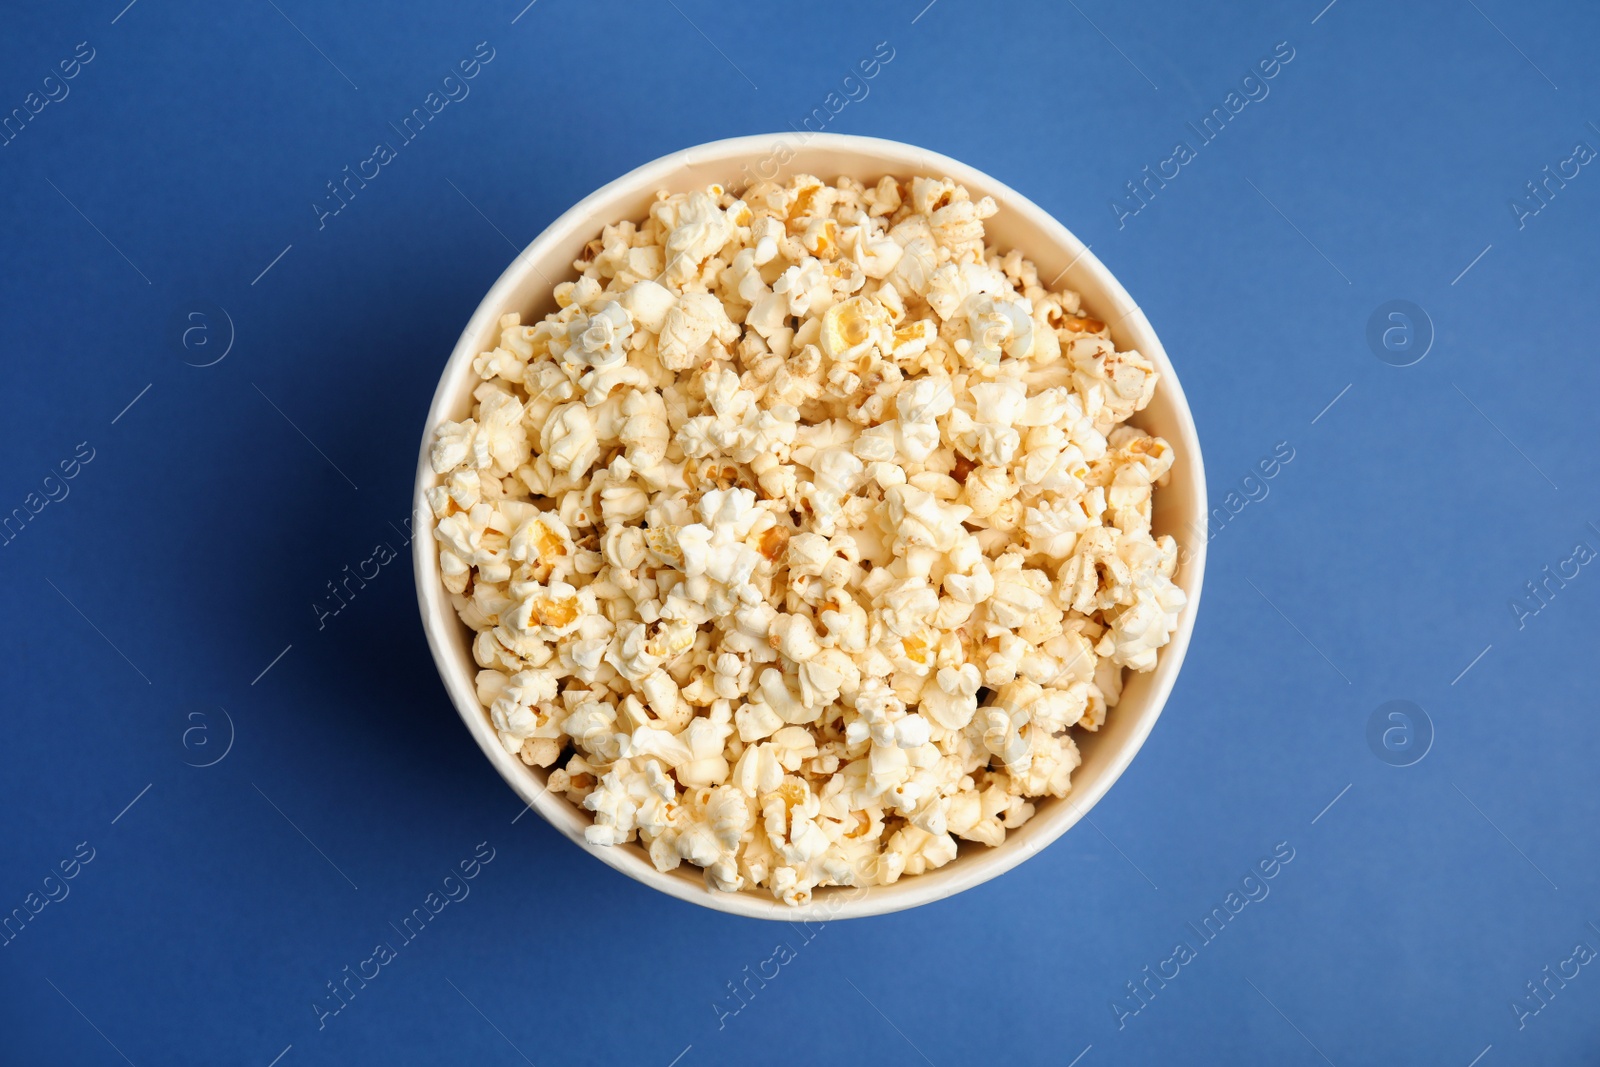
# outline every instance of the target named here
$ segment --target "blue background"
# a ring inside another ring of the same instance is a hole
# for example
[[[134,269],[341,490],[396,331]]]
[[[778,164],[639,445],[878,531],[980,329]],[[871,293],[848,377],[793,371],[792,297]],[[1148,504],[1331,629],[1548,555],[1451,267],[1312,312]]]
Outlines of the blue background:
[[[105,1],[8,12],[0,52],[0,111],[10,112],[83,40],[95,57],[0,153],[3,512],[22,505],[83,441],[95,458],[0,551],[4,698],[0,913],[19,907],[83,841],[95,857],[0,953],[0,1059],[16,1064],[595,1063],[883,1062],[1429,1064],[1593,1063],[1600,1054],[1600,974],[1587,967],[1521,1022],[1510,1004],[1582,942],[1600,948],[1593,668],[1600,590],[1592,565],[1518,614],[1510,603],[1582,543],[1600,549],[1594,350],[1599,178],[1586,166],[1520,227],[1509,201],[1581,141],[1600,148],[1596,9],[1548,2],[1110,4],[844,3],[737,7],[697,0],[361,5]],[[798,125],[883,40],[894,58],[826,128],[917,142],[984,168],[1058,215],[1119,275],[1161,333],[1195,409],[1216,504],[1283,441],[1295,457],[1214,535],[1194,645],[1166,712],[1136,762],[1085,824],[1008,876],[933,906],[804,932],[677,903],[615,874],[529,815],[481,757],[446,700],[422,638],[403,538],[418,438],[439,370],[477,300],[518,249],[575,200],[641,162],[707,140]],[[1221,134],[1121,227],[1110,203],[1282,41],[1295,57]],[[471,887],[321,1030],[312,1007],[483,841],[494,853]],[[483,41],[495,58],[323,229],[311,206]],[[1128,989],[1282,841],[1295,859],[1135,1015]],[[1394,299],[1414,301],[1427,358],[1396,368],[1368,346],[1368,317]],[[320,629],[313,605],[382,541],[402,553]],[[737,1012],[727,989],[783,939],[796,955]],[[1383,746],[1369,742],[1369,720],[1394,699],[1418,705]],[[208,307],[187,348],[173,322]]]

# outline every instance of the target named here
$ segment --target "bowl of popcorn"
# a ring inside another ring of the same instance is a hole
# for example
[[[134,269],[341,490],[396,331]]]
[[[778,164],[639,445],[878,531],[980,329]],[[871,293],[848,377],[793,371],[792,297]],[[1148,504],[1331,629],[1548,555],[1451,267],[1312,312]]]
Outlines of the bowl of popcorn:
[[[1145,316],[1107,269],[1060,223],[1012,189],[961,162],[904,144],[858,136],[786,134],[724,140],[654,161],[598,190],[556,220],[504,272],[471,318],[445,369],[429,413],[417,475],[415,566],[423,626],[449,696],[486,756],[532,809],[603,862],[676,898],[737,914],[782,920],[882,914],[943,898],[1008,871],[1074,825],[1126,768],[1158,718],[1189,644],[1204,569],[1206,497],[1198,438],[1177,377]]]

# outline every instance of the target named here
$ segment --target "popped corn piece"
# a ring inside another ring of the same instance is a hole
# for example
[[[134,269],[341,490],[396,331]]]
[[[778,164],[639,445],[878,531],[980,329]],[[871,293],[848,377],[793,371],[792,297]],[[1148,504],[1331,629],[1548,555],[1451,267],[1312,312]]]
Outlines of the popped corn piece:
[[[689,369],[705,358],[724,358],[727,347],[738,339],[739,329],[729,318],[720,300],[710,293],[697,292],[680,295],[665,316],[657,343],[659,357],[663,366],[669,370],[680,371]]]
[[[592,314],[576,316],[568,322],[568,345],[566,355],[577,362],[594,369],[607,369],[625,362],[627,358],[627,343],[634,329],[631,315],[623,305],[612,300]]]

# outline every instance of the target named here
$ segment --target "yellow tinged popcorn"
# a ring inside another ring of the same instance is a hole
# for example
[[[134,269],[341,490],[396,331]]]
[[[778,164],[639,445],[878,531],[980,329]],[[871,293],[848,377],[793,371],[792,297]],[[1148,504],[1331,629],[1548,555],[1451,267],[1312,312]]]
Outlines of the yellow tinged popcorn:
[[[823,354],[835,360],[846,360],[862,353],[868,346],[891,337],[888,311],[872,297],[859,296],[833,305],[823,314],[819,342]]]
[[[530,617],[532,624],[557,628],[566,627],[576,619],[579,610],[577,597],[560,598],[543,598],[532,602]]]

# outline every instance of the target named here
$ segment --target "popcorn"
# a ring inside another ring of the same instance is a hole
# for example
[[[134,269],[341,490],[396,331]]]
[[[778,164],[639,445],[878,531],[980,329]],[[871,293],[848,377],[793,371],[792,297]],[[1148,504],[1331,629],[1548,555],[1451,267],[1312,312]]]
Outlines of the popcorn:
[[[731,892],[742,888],[745,880],[738,871],[738,856],[741,843],[754,822],[754,814],[738,791],[728,786],[687,790],[671,820],[650,842],[649,853],[658,870],[673,870],[684,860],[706,869],[707,885],[720,891]]]
[[[600,453],[593,420],[586,405],[580,402],[562,405],[554,410],[541,431],[540,446],[542,456],[554,470],[567,472],[573,480],[583,477],[598,458]]]
[[[496,345],[472,362],[479,380],[470,417],[439,425],[428,456],[439,482],[428,494],[444,585],[474,637],[478,696],[503,747],[548,774],[548,787],[592,813],[586,839],[600,845],[638,844],[661,871],[695,864],[715,891],[760,890],[799,905],[819,886],[887,884],[950,863],[962,841],[994,847],[1034,814],[1031,798],[1068,796],[1080,757],[1071,731],[1099,729],[1120,698],[1124,671],[1153,669],[1184,608],[1175,541],[1151,534],[1154,499],[1175,458],[1169,444],[1127,424],[1158,387],[1153,363],[1116,345],[1070,291],[1050,292],[1025,258],[984,247],[984,221],[998,209],[947,179],[885,177],[873,187],[801,176],[782,186],[762,181],[738,197],[718,186],[657,199],[646,221],[608,225],[554,294],[559,310],[531,326],[503,315]]]
[[[886,512],[891,528],[896,531],[895,541],[904,548],[917,546],[930,548],[940,552],[949,552],[964,534],[962,523],[971,512],[971,508],[961,505],[944,505],[930,493],[910,485],[895,485],[884,492]]]
[[[856,359],[875,348],[882,352],[893,351],[893,335],[889,312],[885,306],[869,296],[858,296],[830,307],[823,315],[819,343],[823,354],[836,361],[846,361]]]
[[[664,245],[668,264],[666,273],[669,278],[680,283],[695,274],[701,263],[715,255],[732,235],[734,227],[729,215],[716,203],[722,192],[718,187],[714,196],[709,190],[664,198],[651,208],[652,219],[669,230]],[[743,208],[743,204],[736,201],[731,207]]]
[[[658,341],[658,352],[662,365],[670,370],[680,371],[688,369],[704,358],[726,354],[713,351],[715,341],[721,346],[730,345],[739,338],[739,330],[728,317],[720,301],[714,295],[701,292],[684,294],[678,298],[664,318]]]
[[[632,334],[634,327],[628,311],[616,301],[611,301],[591,315],[580,315],[569,322],[567,355],[589,367],[600,370],[616,367],[626,361],[626,343]]]
[[[959,668],[943,667],[925,683],[920,696],[920,706],[927,717],[944,730],[952,733],[962,730],[970,723],[977,708],[977,693],[981,683],[981,676],[974,664],[966,663]]]

